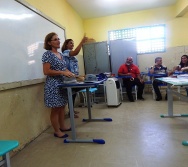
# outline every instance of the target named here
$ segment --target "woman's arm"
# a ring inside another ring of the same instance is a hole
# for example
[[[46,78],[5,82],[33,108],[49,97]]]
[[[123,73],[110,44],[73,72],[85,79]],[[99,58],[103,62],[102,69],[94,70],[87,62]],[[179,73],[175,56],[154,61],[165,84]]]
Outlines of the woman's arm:
[[[44,63],[43,66],[43,71],[44,75],[52,76],[63,75],[69,77],[74,77],[75,75],[68,70],[67,69],[64,71],[58,71],[50,69],[51,66],[50,63]]]
[[[78,55],[79,51],[80,52],[82,46],[86,41],[88,38],[84,36],[79,44],[74,51],[70,51],[69,55],[71,56],[75,56]]]
[[[181,68],[181,71],[184,71],[188,70],[188,67],[185,67]]]

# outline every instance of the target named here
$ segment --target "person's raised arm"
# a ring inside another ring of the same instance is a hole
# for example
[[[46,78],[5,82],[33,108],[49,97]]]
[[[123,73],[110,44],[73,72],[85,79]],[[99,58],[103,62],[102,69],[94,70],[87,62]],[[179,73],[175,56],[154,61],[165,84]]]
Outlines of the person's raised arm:
[[[79,53],[81,49],[83,44],[85,43],[88,38],[84,35],[84,36],[79,44],[76,48],[75,50],[71,51],[70,51],[69,55],[71,56],[75,56],[79,54],[77,53]]]

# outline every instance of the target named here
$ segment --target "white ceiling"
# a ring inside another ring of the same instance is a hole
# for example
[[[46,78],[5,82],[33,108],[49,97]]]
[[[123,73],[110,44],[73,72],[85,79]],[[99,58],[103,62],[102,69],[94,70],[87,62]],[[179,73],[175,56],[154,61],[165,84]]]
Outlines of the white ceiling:
[[[107,16],[117,14],[131,12],[137,11],[144,10],[161,7],[170,6],[176,3],[178,1],[176,0],[66,0],[81,17],[85,19],[92,18]]]

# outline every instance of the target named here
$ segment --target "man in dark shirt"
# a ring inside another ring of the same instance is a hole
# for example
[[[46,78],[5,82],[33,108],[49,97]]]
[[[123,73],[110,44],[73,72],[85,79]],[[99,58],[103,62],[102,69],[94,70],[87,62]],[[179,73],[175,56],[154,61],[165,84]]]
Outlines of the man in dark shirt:
[[[162,65],[162,59],[161,57],[157,57],[156,59],[155,57],[155,62],[154,66],[152,66],[149,72],[151,73],[149,74],[155,74],[157,75],[152,77],[154,77],[153,83],[151,84],[153,84],[153,88],[155,92],[157,97],[156,100],[157,101],[158,101],[162,100],[162,96],[160,91],[158,85],[163,84],[162,82],[154,78],[165,77],[167,76],[167,67]],[[167,99],[167,95],[166,94],[165,99]]]
[[[142,97],[144,86],[144,82],[140,75],[140,71],[138,67],[137,66],[133,64],[133,59],[132,57],[128,57],[126,60],[125,64],[121,65],[118,71],[118,75],[123,77],[124,76],[126,77],[124,78],[123,79],[123,83],[126,88],[127,94],[130,102],[134,102],[134,100],[132,94],[132,86],[137,85],[138,87],[137,98],[140,100],[144,100],[144,98]],[[127,75],[130,78],[126,78]]]

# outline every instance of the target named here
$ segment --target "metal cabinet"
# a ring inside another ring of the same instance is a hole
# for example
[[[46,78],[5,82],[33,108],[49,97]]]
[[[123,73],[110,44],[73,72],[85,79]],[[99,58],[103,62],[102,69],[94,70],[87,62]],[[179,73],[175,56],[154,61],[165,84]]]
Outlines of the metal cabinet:
[[[87,45],[87,43],[83,45],[83,53],[84,57],[85,73],[88,74],[97,74],[106,72],[110,72],[110,64],[108,52],[108,48],[107,41],[103,41],[105,42],[88,43]]]

